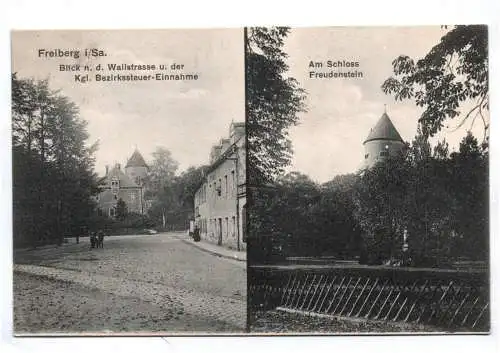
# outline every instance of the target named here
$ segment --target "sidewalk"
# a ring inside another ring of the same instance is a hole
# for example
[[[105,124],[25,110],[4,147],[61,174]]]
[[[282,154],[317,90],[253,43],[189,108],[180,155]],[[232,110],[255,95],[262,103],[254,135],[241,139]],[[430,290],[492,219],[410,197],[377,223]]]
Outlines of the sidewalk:
[[[76,242],[76,238],[73,237],[69,238],[65,238],[65,241],[60,245],[56,244],[52,244],[42,245],[36,247],[30,246],[32,247],[13,248],[13,254],[17,255],[26,253],[57,249],[70,248],[73,246],[78,245]],[[89,243],[89,237],[79,237],[79,243]]]
[[[246,250],[238,251],[226,248],[203,240],[196,242],[191,238],[187,235],[183,234],[179,235],[179,239],[185,243],[195,247],[202,251],[204,251],[213,255],[233,260],[245,262],[247,260],[247,256]]]

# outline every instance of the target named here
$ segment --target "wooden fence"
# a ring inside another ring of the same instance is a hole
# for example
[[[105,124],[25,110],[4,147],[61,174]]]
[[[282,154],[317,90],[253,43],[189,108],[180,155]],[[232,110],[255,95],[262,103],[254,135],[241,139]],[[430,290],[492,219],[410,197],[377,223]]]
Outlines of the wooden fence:
[[[438,326],[451,331],[464,331],[487,332],[490,326],[489,303],[489,279],[487,271],[468,272],[464,271],[404,268],[371,267],[360,265],[347,267],[250,266],[248,270],[249,293],[250,301],[249,310],[253,311],[274,309],[280,307],[306,314],[311,313],[344,317],[363,318],[371,320],[399,321]]]

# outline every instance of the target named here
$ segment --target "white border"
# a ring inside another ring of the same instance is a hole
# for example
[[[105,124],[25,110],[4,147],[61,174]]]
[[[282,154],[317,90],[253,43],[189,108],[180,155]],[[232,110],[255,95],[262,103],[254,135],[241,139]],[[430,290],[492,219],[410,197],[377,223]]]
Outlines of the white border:
[[[14,339],[11,335],[12,310],[11,295],[12,287],[11,216],[10,89],[10,29],[53,29],[172,28],[239,27],[246,25],[282,25],[301,26],[462,24],[478,23],[490,25],[490,74],[491,112],[492,120],[490,177],[491,183],[491,216],[492,300],[497,296],[498,272],[497,268],[498,226],[499,173],[498,168],[499,132],[495,116],[499,111],[500,96],[499,67],[495,64],[500,62],[499,46],[500,36],[498,17],[500,6],[497,0],[453,0],[403,2],[405,0],[367,1],[354,0],[330,1],[272,2],[268,0],[234,1],[153,1],[149,0],[108,2],[101,0],[76,1],[72,0],[3,0],[0,6],[0,63],[2,82],[0,125],[0,190],[2,237],[0,264],[3,272],[0,300],[2,351],[48,351],[56,353],[65,351],[84,352],[104,350],[116,350],[121,352],[162,350],[173,351],[239,352],[256,351],[324,351],[333,349],[337,351],[396,352],[415,352],[445,350],[451,352],[492,352],[497,348],[498,310],[497,301],[492,301],[492,336],[424,336],[320,337],[172,338],[60,338]]]

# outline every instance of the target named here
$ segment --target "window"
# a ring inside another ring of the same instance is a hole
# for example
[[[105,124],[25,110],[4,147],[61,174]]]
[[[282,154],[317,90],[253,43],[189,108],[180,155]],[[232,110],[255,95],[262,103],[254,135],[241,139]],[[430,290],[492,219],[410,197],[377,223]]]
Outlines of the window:
[[[111,207],[110,209],[109,207],[109,216],[111,217],[115,217],[116,215],[116,209],[115,207]]]
[[[119,189],[119,179],[115,177],[111,180],[111,189],[112,193],[116,195],[118,193]]]
[[[235,216],[233,216],[232,218],[231,227],[233,239],[236,235],[236,227]]]
[[[225,197],[228,198],[228,180],[227,175],[224,176],[225,190]]]
[[[368,159],[369,155],[369,153],[368,153],[366,154],[365,154],[364,158],[367,159]]]
[[[379,155],[381,156],[379,157],[387,157],[389,156],[389,152],[387,151],[380,151]]]
[[[135,202],[136,200],[136,195],[135,193],[131,193],[130,196],[130,198],[131,202]]]
[[[222,192],[221,187],[222,187],[221,183],[222,184],[220,177],[218,181],[217,192],[218,196],[221,196]]]
[[[235,194],[236,186],[235,174],[235,171],[233,171],[235,170],[231,171],[231,184],[232,196],[236,195]]]

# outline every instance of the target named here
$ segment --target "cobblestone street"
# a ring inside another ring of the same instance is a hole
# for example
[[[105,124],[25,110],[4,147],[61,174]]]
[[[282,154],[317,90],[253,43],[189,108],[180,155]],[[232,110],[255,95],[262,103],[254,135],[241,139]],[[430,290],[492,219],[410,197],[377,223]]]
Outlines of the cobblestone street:
[[[187,236],[181,232],[155,235],[107,237],[103,249],[90,249],[87,238],[82,239],[79,244],[70,244],[60,247],[14,252],[14,333],[97,333],[101,332],[134,333],[160,332],[165,333],[235,333],[244,331],[246,324],[246,262],[215,256],[186,243]]]

